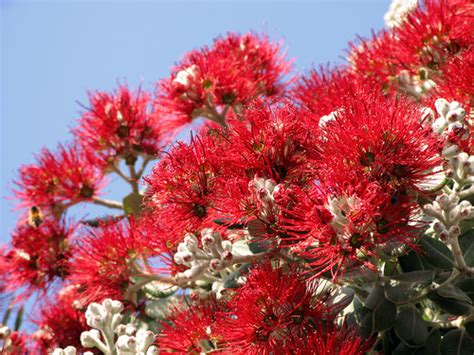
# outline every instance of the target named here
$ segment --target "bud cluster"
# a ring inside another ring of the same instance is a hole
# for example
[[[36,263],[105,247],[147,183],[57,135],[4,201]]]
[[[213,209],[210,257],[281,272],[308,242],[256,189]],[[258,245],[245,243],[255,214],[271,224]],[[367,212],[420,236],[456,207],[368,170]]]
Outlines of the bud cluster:
[[[178,245],[177,252],[174,256],[174,261],[179,265],[183,265],[189,268],[185,271],[177,274],[176,279],[178,284],[183,286],[196,281],[212,282],[212,291],[220,298],[224,289],[224,283],[231,272],[235,271],[234,265],[247,262],[255,256],[247,248],[241,248],[241,246],[228,240],[223,240],[220,233],[208,228],[201,231],[201,247],[197,237],[193,234],[189,233],[185,236],[184,241]]]
[[[436,200],[431,204],[424,205],[424,211],[426,215],[436,218],[436,220],[433,225],[434,230],[443,240],[453,238],[457,238],[461,233],[460,223],[464,220],[474,219],[474,208],[469,201],[465,200],[461,201],[457,195],[453,194],[452,195],[442,194],[436,198]]]
[[[105,354],[112,354],[123,355],[127,354],[148,355],[158,354],[158,349],[153,344],[155,340],[155,333],[142,329],[137,330],[134,325],[130,324],[127,325],[121,324],[123,317],[121,313],[124,308],[123,304],[119,301],[109,299],[105,299],[101,304],[97,303],[91,303],[88,307],[85,314],[87,325],[94,329],[82,332],[80,339],[82,345],[86,348],[97,348]],[[55,349],[53,355],[75,355],[77,350],[74,346],[69,346],[63,349],[59,348]],[[92,352],[87,352],[84,354],[92,354]]]
[[[249,190],[254,192],[259,203],[261,208],[259,217],[266,222],[271,222],[271,216],[277,213],[278,210],[275,201],[275,197],[277,197],[279,192],[281,188],[281,185],[276,183],[273,179],[267,179],[256,177],[249,182]]]

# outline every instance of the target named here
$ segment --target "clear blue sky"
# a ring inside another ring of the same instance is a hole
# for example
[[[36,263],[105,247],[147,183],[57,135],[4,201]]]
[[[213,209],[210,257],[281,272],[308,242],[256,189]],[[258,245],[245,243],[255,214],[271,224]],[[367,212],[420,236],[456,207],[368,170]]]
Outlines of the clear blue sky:
[[[6,242],[16,221],[11,202],[6,200],[12,186],[11,182],[21,164],[32,162],[34,154],[44,146],[55,147],[58,142],[70,139],[68,129],[72,127],[81,109],[75,101],[86,103],[86,91],[90,89],[110,90],[114,88],[118,79],[135,86],[142,83],[145,88],[151,88],[154,82],[168,75],[169,67],[189,50],[211,42],[214,37],[228,31],[266,31],[273,39],[283,39],[289,56],[295,58],[295,67],[298,72],[307,71],[311,66],[331,62],[341,62],[348,41],[358,35],[369,36],[371,29],[378,29],[383,26],[383,15],[389,6],[390,0],[238,1],[75,1],[63,0],[37,1],[1,0],[1,90],[0,94],[1,118],[1,183],[0,191],[1,203],[0,242]],[[112,191],[120,192],[123,187],[119,186]]]

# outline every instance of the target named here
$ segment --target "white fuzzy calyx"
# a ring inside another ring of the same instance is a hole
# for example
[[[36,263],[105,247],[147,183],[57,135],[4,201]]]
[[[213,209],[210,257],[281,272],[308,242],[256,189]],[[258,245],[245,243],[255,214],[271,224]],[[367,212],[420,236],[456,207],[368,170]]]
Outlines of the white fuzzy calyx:
[[[105,354],[111,354],[126,355],[124,354],[147,355],[158,354],[158,348],[153,345],[155,339],[155,335],[152,331],[141,329],[137,331],[136,327],[132,324],[121,324],[123,317],[121,314],[124,308],[122,302],[109,299],[105,299],[101,304],[97,303],[91,303],[86,310],[86,323],[94,329],[82,332],[80,340],[82,345],[87,348],[97,348]],[[58,350],[65,351],[62,348]],[[58,355],[63,354],[58,352]]]
[[[66,348],[56,348],[52,353],[52,355],[74,355],[78,354],[77,350],[75,347],[71,346],[67,346]],[[88,351],[86,352],[84,352],[83,355],[93,355],[93,353]]]
[[[432,125],[433,130],[438,134],[445,135],[454,132],[461,135],[461,139],[466,139],[468,136],[470,125],[467,119],[465,110],[461,106],[459,102],[455,101],[449,102],[444,98],[440,98],[435,101],[435,106],[438,116],[434,121]]]
[[[460,201],[459,197],[455,194],[449,195],[444,193],[438,196],[432,204],[428,204],[423,207],[425,214],[435,218],[435,222],[433,224],[433,229],[440,238],[444,240],[452,238],[457,238],[461,233],[460,223],[464,220],[474,219],[474,208],[469,201],[466,200]]]
[[[179,71],[173,81],[174,84],[178,84],[182,85],[186,87],[189,86],[191,80],[195,78],[197,74],[198,69],[196,65],[195,66],[194,64],[189,67],[183,70]]]
[[[116,344],[117,354],[120,355],[134,354],[139,355],[151,355],[158,354],[158,348],[153,345],[155,339],[155,335],[152,331],[141,329],[136,332],[137,333],[133,332],[128,334],[123,334],[118,337]]]
[[[387,12],[384,16],[384,20],[386,24],[389,28],[399,27],[405,20],[410,12],[416,8],[418,4],[418,0],[393,0]]]
[[[219,233],[209,228],[201,230],[201,242],[202,246],[200,248],[198,239],[195,235],[190,233],[186,234],[183,242],[178,245],[177,251],[174,257],[174,261],[179,265],[183,265],[188,267],[188,269],[176,275],[176,280],[179,285],[186,285],[192,282],[199,282],[213,280],[212,291],[220,298],[224,290],[223,285],[225,281],[221,275],[227,275],[233,271],[233,265],[245,262],[246,258],[252,255],[249,249],[242,246],[240,242],[233,243],[228,240],[223,240]]]
[[[333,219],[331,223],[334,229],[339,235],[343,235],[347,229],[356,230],[355,226],[352,225],[350,220],[346,217],[353,211],[358,211],[361,207],[361,203],[360,199],[356,196],[340,196],[336,197],[330,197],[326,206],[329,212],[333,215]]]

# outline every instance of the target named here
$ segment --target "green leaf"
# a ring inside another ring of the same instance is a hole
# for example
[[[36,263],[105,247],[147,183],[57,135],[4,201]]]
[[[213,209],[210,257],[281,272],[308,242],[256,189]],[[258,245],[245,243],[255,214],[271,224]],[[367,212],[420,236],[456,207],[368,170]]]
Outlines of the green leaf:
[[[460,301],[460,300],[449,297],[444,297],[439,294],[437,290],[428,292],[428,298],[437,305],[444,311],[453,315],[464,315],[469,313],[471,307],[469,303],[464,301]]]
[[[394,276],[391,277],[392,280],[394,280],[406,283],[416,283],[429,284],[433,281],[436,274],[436,272],[432,270],[422,270],[418,271],[407,272]]]
[[[400,343],[400,340],[396,335],[393,328],[389,331],[382,333],[383,335],[383,354],[393,354],[394,351]]]
[[[365,306],[373,311],[377,306],[380,303],[385,299],[384,291],[382,286],[373,286],[367,298],[366,299]]]
[[[14,326],[14,331],[18,331],[22,325],[24,312],[24,308],[25,307],[21,306],[17,313],[17,315]]]
[[[373,330],[378,331],[383,331],[391,328],[395,322],[397,313],[397,309],[395,304],[385,298],[384,289],[382,286],[374,286],[368,296],[366,300],[365,306],[373,311],[372,316],[372,326]]]
[[[453,262],[454,262],[452,254],[448,247],[442,242],[430,237],[426,236],[421,239],[420,244],[421,247],[424,252],[424,256],[428,262],[430,264],[439,269],[446,270],[453,268]]]
[[[456,329],[447,333],[443,338],[441,342],[440,349],[442,355],[472,355],[474,352],[474,341],[464,329]]]
[[[441,335],[438,329],[437,328],[433,328],[429,333],[426,343],[424,348],[415,353],[421,355],[436,355],[440,354]]]
[[[463,253],[464,259],[467,265],[471,267],[474,267],[474,230],[472,229],[471,229],[459,237],[459,242],[461,249]]]
[[[437,289],[437,293],[442,297],[456,300],[466,302],[464,303],[472,304],[471,298],[460,289],[457,287],[451,284],[447,284]]]
[[[369,337],[374,331],[374,326],[373,311],[368,308],[364,307],[358,310],[358,311],[360,319],[360,329],[362,337]]]
[[[388,300],[385,299],[377,305],[373,312],[373,323],[375,331],[384,331],[390,329],[396,321],[397,312],[397,308],[395,304]]]
[[[427,286],[431,284],[435,276],[435,272],[431,270],[422,270],[418,271],[414,271],[401,274],[392,277],[390,281],[385,284],[384,289],[385,295],[387,299],[393,302],[398,303],[406,302],[411,299],[415,298],[421,294]]]
[[[127,195],[123,200],[124,211],[126,215],[130,215],[139,216],[141,212],[143,199],[143,195],[142,195],[138,193],[132,193],[128,195]]]
[[[395,331],[397,335],[406,345],[418,347],[423,346],[426,342],[428,335],[427,327],[426,324],[417,310],[413,307],[409,307],[404,309],[400,311],[397,317],[395,327]]]
[[[472,322],[465,323],[465,325],[464,326],[467,332],[470,336],[474,338],[474,321],[470,321]]]
[[[462,280],[456,284],[457,287],[462,290],[465,294],[469,296],[472,302],[474,302],[474,278],[467,278],[463,280]]]
[[[409,253],[405,255],[398,258],[401,268],[406,272],[414,271],[419,270],[431,270],[435,268],[428,262],[424,256],[414,251],[410,251]]]

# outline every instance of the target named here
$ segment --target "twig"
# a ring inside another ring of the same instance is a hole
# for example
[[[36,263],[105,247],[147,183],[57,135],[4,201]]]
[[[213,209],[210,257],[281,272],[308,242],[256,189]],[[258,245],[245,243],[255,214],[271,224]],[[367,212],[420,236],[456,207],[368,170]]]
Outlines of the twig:
[[[455,261],[455,265],[456,267],[460,272],[465,274],[470,277],[474,277],[474,267],[469,267],[466,263],[461,249],[459,243],[458,237],[453,237],[451,238],[447,238],[447,241],[451,247],[451,251],[453,255]]]
[[[95,196],[92,200],[94,204],[101,205],[110,208],[123,210],[123,206],[121,202],[111,200],[107,200],[96,197]]]
[[[139,179],[142,177],[142,176],[149,162],[153,160],[153,158],[148,156],[147,157],[143,159],[143,162],[141,167],[136,174],[138,180]]]

